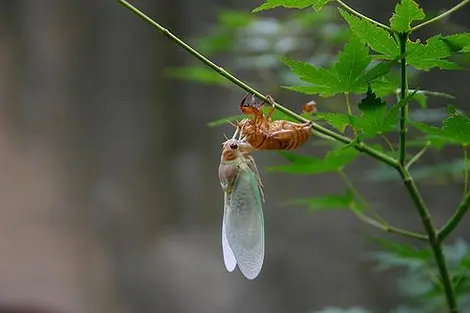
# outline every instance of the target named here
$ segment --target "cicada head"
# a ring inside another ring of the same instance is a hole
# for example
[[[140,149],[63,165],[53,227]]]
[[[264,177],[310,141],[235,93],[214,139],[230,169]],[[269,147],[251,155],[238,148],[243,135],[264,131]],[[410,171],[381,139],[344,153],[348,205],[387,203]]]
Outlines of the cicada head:
[[[227,139],[223,144],[223,149],[221,159],[221,161],[234,161],[238,159],[239,158],[243,157],[252,153],[254,149],[249,143],[241,140],[233,139]]]
[[[259,103],[256,102],[256,99],[254,94],[252,95],[250,100],[247,100],[249,96],[249,94],[247,94],[242,100],[240,104],[240,109],[244,114],[262,117],[263,116],[263,112],[260,107],[264,104],[263,102]]]

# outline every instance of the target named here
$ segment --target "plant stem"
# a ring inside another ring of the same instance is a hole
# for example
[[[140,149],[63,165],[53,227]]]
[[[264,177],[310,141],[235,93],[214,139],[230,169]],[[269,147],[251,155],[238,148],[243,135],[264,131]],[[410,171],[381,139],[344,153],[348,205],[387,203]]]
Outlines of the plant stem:
[[[456,97],[450,94],[439,92],[424,90],[408,89],[408,92],[411,93],[422,94],[428,96],[432,96],[439,97],[452,100],[456,99]],[[399,88],[395,90],[395,93],[399,96],[401,89]]]
[[[470,3],[470,0],[464,0],[450,9],[435,17],[422,23],[415,26],[411,28],[411,32],[415,31],[420,28],[434,22],[439,20],[453,13],[467,4]]]
[[[344,92],[346,104],[348,114],[351,116],[353,115],[350,103],[350,96],[349,92]],[[356,137],[356,133],[355,129],[351,124],[351,129],[354,136],[355,137]]]
[[[470,193],[468,189],[468,177],[469,163],[467,151],[467,148],[464,144],[463,148],[464,160],[464,192],[462,200],[458,208],[454,214],[441,229],[438,234],[438,237],[440,241],[444,240],[457,226],[460,222],[466,213],[470,205]]]
[[[406,57],[406,45],[408,38],[408,33],[402,33],[398,35],[400,43],[400,48],[401,78],[400,99],[404,101],[408,94],[408,82],[407,78]],[[408,110],[409,106],[408,102],[404,102],[406,103],[400,108],[400,150],[399,163],[404,167],[406,160],[406,144],[407,128]]]
[[[236,85],[264,101],[269,102],[269,99],[264,95],[247,84],[234,76],[221,67],[217,65],[197,51],[173,34],[168,30],[153,20],[131,4],[124,0],[116,0],[139,17],[150,24],[166,36],[202,62]],[[281,105],[277,103],[274,103],[275,107],[280,111],[301,122],[311,122],[313,131],[328,136],[332,140],[341,142],[347,145],[351,145],[359,151],[365,153],[378,160],[392,166],[396,165],[397,161],[393,158],[363,143],[337,133],[326,128],[297,114]]]
[[[428,147],[429,146],[425,146],[417,153],[416,153],[406,165],[405,168],[408,170],[411,166],[413,164],[418,160],[420,159],[423,154],[427,151]]]
[[[468,146],[464,145],[462,146],[463,150],[464,160],[464,182],[464,193],[463,191],[464,198],[468,191],[468,179],[469,163],[467,151],[467,147]]]
[[[373,212],[377,217],[381,221],[378,221],[366,215],[355,207],[353,207],[352,210],[358,218],[365,222],[386,232],[393,233],[419,240],[424,241],[428,241],[428,237],[425,235],[417,233],[403,229],[392,226],[374,211]],[[339,174],[343,181],[356,198],[365,206],[368,207],[369,205],[365,199],[358,191],[354,186],[347,176],[343,171],[338,171]]]
[[[388,31],[392,31],[392,29],[388,26],[372,19],[362,14],[346,4],[342,1],[340,0],[336,0],[336,2],[351,13],[357,16],[374,24]]]
[[[385,142],[388,146],[392,152],[395,152],[395,149],[393,145],[386,135],[382,133],[380,135]]]
[[[395,169],[397,169],[417,209],[427,234],[441,278],[448,306],[451,313],[457,313],[458,311],[455,294],[451,279],[442,249],[441,242],[439,239],[437,232],[430,217],[430,215],[426,205],[421,195],[408,170],[400,165]]]
[[[470,207],[470,192],[468,192],[465,197],[460,204],[458,209],[457,210],[454,214],[441,229],[438,233],[439,242],[440,241],[442,241],[455,229],[467,212],[469,207]]]

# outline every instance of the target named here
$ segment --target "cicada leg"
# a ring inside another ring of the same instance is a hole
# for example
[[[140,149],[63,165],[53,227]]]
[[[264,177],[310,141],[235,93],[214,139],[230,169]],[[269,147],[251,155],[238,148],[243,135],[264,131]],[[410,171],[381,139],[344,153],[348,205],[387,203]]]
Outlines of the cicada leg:
[[[271,106],[269,111],[265,118],[266,118],[267,121],[269,121],[275,109],[275,102],[271,95],[266,95],[267,102],[271,105],[269,106]]]

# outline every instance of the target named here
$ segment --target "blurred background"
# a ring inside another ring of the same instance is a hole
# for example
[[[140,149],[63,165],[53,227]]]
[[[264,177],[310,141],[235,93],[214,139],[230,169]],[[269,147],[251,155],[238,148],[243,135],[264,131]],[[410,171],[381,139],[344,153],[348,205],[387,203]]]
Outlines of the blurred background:
[[[365,256],[377,248],[368,237],[383,234],[360,222],[349,210],[311,213],[303,207],[282,204],[294,198],[345,192],[345,187],[337,175],[297,176],[265,172],[265,168],[283,161],[273,152],[255,153],[265,187],[266,259],[260,278],[249,282],[238,271],[227,273],[223,264],[220,239],[223,198],[217,175],[223,134],[232,135],[232,126],[207,127],[209,122],[238,113],[238,105],[245,92],[198,68],[200,64],[176,45],[115,1],[0,0],[0,312],[122,313],[173,312],[311,312],[328,307],[367,307],[376,312],[386,312],[410,300],[395,282],[401,270],[377,271],[377,264]],[[293,80],[278,58],[284,54],[323,66],[332,62],[348,37],[347,29],[333,7],[322,12],[276,10],[254,15],[248,13],[262,1],[137,0],[132,3],[247,82],[299,113],[304,102],[314,99],[319,110],[344,111],[344,98],[325,99],[300,95],[278,87]],[[401,183],[365,156],[348,167],[348,174],[372,205],[393,224],[422,232],[421,224]],[[460,200],[462,187],[460,149],[427,153],[422,161],[420,186],[438,226],[450,216]],[[415,105],[415,118],[435,122],[445,117],[445,106],[450,103],[467,112],[469,71],[433,71],[412,74],[412,86],[454,95],[457,99],[427,98],[426,111]],[[418,31],[423,39],[440,32],[444,34],[468,31],[470,6],[466,6],[448,19]],[[387,24],[395,1],[351,1],[347,4]],[[454,5],[457,1],[428,0],[420,4],[430,16]],[[301,151],[321,157],[327,148],[313,141]],[[469,236],[468,227],[461,225],[449,243]],[[436,172],[438,163],[446,166]]]

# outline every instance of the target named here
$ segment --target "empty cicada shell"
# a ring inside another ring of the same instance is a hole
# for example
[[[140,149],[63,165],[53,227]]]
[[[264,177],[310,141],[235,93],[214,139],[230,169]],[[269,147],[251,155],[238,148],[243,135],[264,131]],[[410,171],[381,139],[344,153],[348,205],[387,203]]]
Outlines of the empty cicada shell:
[[[244,119],[238,122],[238,126],[242,135],[248,143],[256,149],[261,150],[290,150],[298,148],[307,141],[311,134],[311,122],[299,123],[283,120],[272,121],[271,116],[275,109],[272,98],[267,96],[271,103],[271,108],[267,115],[264,115],[261,109],[265,102],[257,103],[253,94],[251,100],[247,102],[248,94],[242,100],[240,104],[240,108],[242,112],[253,117]]]

